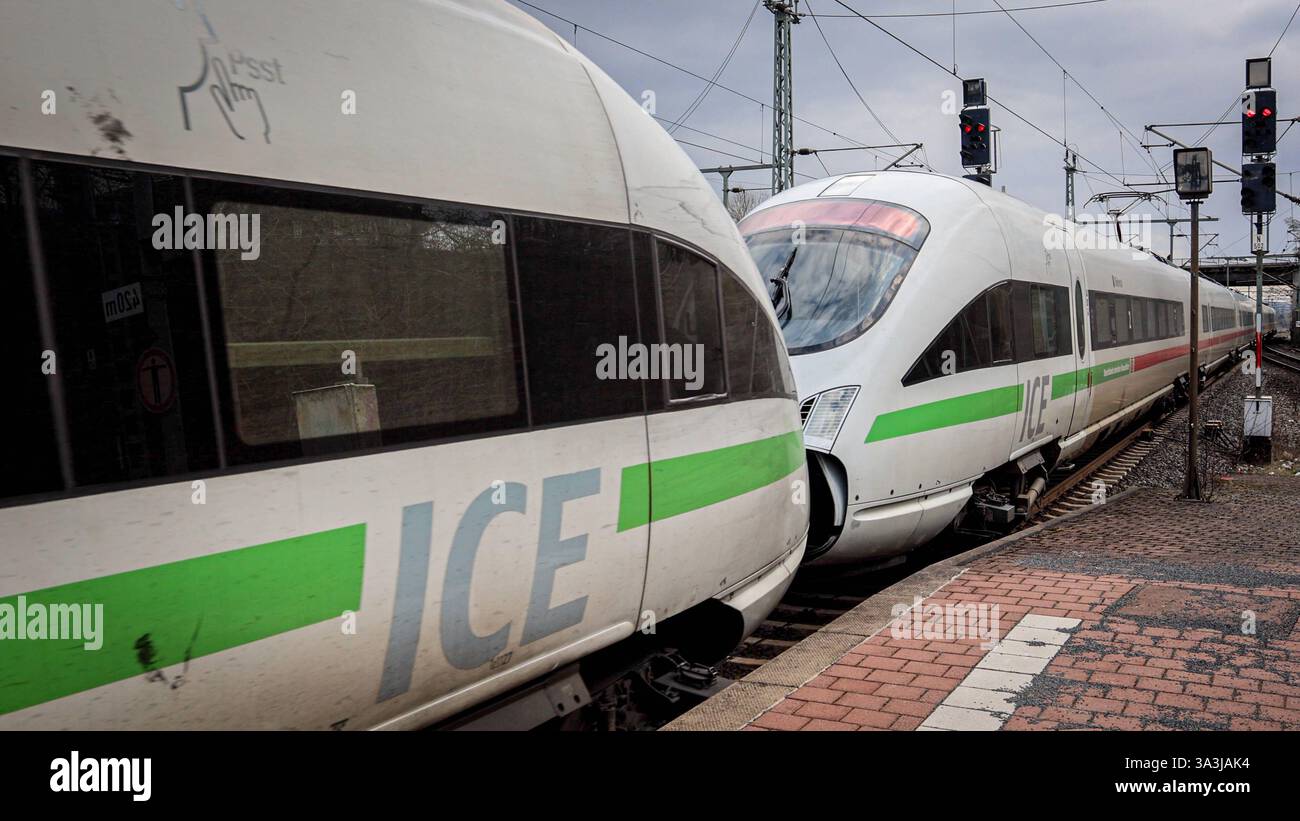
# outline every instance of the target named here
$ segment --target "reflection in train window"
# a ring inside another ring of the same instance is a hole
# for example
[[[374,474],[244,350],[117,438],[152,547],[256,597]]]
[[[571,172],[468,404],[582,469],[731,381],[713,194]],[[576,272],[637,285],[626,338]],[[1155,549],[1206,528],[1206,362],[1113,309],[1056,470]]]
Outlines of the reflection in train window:
[[[210,468],[217,464],[215,427],[213,423],[193,255],[176,244],[176,210],[184,205],[183,183],[180,177],[61,163],[32,163],[33,190],[52,311],[75,486],[81,486],[167,476]]]
[[[210,213],[260,220],[260,250],[253,259],[236,248],[209,252],[219,287],[235,427],[239,446],[278,447],[282,455],[311,454],[520,427],[526,424],[512,279],[503,220],[495,215],[463,208],[385,202],[229,185],[198,185]],[[237,460],[268,457],[266,451],[237,455]]]

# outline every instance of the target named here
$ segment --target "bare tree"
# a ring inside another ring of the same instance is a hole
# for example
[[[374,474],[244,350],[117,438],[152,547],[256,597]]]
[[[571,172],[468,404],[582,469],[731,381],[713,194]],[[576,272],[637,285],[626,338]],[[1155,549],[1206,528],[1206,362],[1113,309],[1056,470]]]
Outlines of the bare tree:
[[[727,211],[737,223],[760,202],[754,191],[743,190],[729,196]]]

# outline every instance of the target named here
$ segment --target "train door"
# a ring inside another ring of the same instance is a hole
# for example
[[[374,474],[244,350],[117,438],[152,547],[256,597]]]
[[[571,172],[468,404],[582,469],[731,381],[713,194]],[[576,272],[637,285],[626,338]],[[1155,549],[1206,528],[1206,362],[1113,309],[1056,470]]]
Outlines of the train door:
[[[1094,357],[1090,342],[1088,308],[1089,310],[1085,273],[1080,255],[1076,249],[1071,248],[1066,251],[1072,281],[1071,296],[1074,333],[1074,371],[1067,375],[1059,375],[1057,379],[1068,379],[1072,381],[1073,408],[1067,435],[1071,435],[1087,426],[1090,414],[1092,394],[1092,368]]]

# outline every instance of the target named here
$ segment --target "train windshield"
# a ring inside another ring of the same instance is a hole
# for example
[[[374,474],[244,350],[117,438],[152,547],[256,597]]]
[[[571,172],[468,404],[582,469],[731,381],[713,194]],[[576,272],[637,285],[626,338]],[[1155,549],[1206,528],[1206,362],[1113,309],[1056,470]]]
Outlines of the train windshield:
[[[897,292],[930,227],[917,212],[895,205],[863,200],[807,200],[766,209],[748,216],[739,227],[767,284],[790,354],[804,354],[839,346],[859,336],[879,320]]]

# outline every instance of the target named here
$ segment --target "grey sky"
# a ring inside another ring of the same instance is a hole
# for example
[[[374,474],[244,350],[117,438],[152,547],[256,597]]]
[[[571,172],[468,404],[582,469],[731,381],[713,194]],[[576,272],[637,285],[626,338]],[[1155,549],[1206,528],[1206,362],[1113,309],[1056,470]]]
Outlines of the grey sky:
[[[1124,189],[1097,166],[1128,183],[1153,182],[1152,161],[1164,167],[1172,159],[1169,147],[1138,150],[1145,124],[1216,120],[1231,103],[1226,119],[1238,120],[1245,58],[1267,56],[1296,8],[1296,0],[1112,0],[1052,9],[1013,12],[1015,18],[1138,139],[1126,137],[1073,82],[1063,88],[1062,71],[990,0],[955,0],[956,11],[995,10],[956,17],[955,58],[959,75],[986,77],[990,94],[1056,138],[1068,133],[1068,142],[1086,158],[1087,175],[1076,177],[1076,201],[1081,206],[1092,194]],[[938,172],[959,175],[957,119],[941,110],[945,89],[961,95],[958,81],[863,20],[853,18],[836,0],[801,0],[801,11],[815,11],[827,38],[864,99],[901,142],[922,141],[929,161]],[[728,52],[754,6],[754,0],[528,0],[532,4],[701,75],[711,77]],[[742,163],[770,157],[773,18],[760,4],[720,83],[768,104],[768,109],[714,87],[684,125],[715,136],[679,128],[674,137],[728,153],[683,146],[700,167]],[[870,145],[895,142],[871,118],[836,67],[811,18],[793,30],[795,115]],[[1063,148],[994,104],[991,117],[1001,131],[1001,167],[994,184],[1047,211],[1064,211]],[[693,102],[706,83],[579,29],[576,44],[639,101],[646,90],[654,91],[658,115],[673,122]],[[950,69],[954,59],[953,0],[844,0],[850,7],[869,16],[944,11],[936,17],[873,17],[877,23]],[[1248,224],[1240,212],[1238,184],[1220,183],[1203,211],[1222,221],[1205,225],[1203,234],[1221,234],[1205,254],[1249,254]],[[1300,14],[1273,53],[1273,77],[1283,117],[1300,114]],[[1299,192],[1300,127],[1279,143],[1278,188]],[[1220,126],[1206,140],[1217,160],[1240,165],[1240,127]],[[821,156],[831,174],[877,166],[870,153],[854,150]],[[803,123],[795,123],[795,147],[832,148],[851,144]],[[1271,251],[1284,250],[1284,217],[1297,215],[1293,205],[1281,198],[1271,231]],[[1133,213],[1188,215],[1171,192],[1164,202],[1134,205]],[[569,40],[575,39],[572,25],[511,0]],[[770,171],[734,175],[733,185],[769,187]],[[799,157],[795,169],[813,178],[827,175],[816,157]],[[1069,0],[999,0],[1008,9],[1065,2]],[[1155,225],[1155,250],[1168,251],[1168,226]],[[1187,143],[1198,139],[1207,128],[1182,128],[1173,132]],[[1176,256],[1187,255],[1187,239],[1178,239]]]

